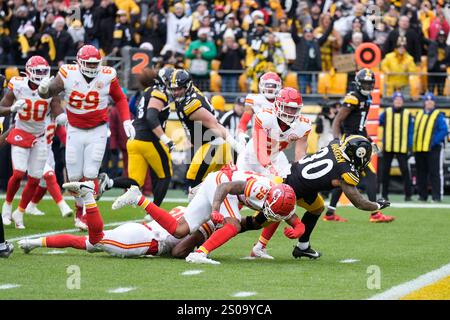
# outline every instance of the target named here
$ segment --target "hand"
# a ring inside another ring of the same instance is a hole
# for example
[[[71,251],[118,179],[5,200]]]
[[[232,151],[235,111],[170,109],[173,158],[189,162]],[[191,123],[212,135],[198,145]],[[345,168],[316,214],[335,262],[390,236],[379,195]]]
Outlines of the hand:
[[[303,223],[301,223],[297,225],[296,224],[295,228],[289,227],[285,227],[284,231],[284,235],[289,238],[292,239],[297,239],[301,236],[302,236],[305,230],[305,227]]]
[[[176,147],[173,141],[171,140],[167,142],[166,146],[168,147],[169,151],[170,152],[174,151],[175,147]]]
[[[38,92],[42,94],[46,94],[48,91],[53,78],[55,78],[52,76],[50,77],[44,78],[40,83],[38,88]]]
[[[136,134],[135,129],[131,121],[132,120],[127,120],[123,121],[123,126],[125,133],[129,140],[134,140]]]
[[[11,107],[11,112],[21,112],[26,106],[27,105],[25,100],[23,99],[18,99]]]
[[[375,202],[380,206],[379,210],[381,210],[390,206],[390,202],[384,199],[379,199]]]
[[[238,142],[245,146],[249,140],[250,137],[245,133],[244,132],[240,132],[237,137],[238,138]]]
[[[224,216],[218,211],[213,211],[211,214],[211,218],[212,222],[216,225],[222,225],[224,221]]]

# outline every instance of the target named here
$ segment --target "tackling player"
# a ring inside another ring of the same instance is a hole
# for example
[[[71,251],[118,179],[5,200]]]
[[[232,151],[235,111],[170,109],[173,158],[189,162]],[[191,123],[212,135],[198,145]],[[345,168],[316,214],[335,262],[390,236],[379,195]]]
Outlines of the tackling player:
[[[101,54],[93,45],[85,45],[78,50],[76,64],[67,64],[60,67],[58,74],[55,78],[45,78],[39,85],[39,95],[43,98],[56,97],[59,93],[64,92],[64,99],[67,103],[66,109],[68,118],[66,152],[66,165],[69,181],[92,180],[96,181],[106,147],[107,137],[107,109],[109,96],[113,99],[123,123],[124,131],[129,139],[134,139],[135,130],[131,122],[127,99],[120,86],[115,68],[101,66]],[[83,211],[82,199],[75,197],[76,211],[75,226],[81,229],[87,229],[86,225],[81,219]]]
[[[2,208],[2,218],[5,225],[11,224],[11,218],[15,223],[15,228],[24,229],[23,215],[42,177],[48,153],[45,131],[46,125],[45,120],[50,112],[58,122],[65,116],[58,97],[40,98],[37,91],[41,82],[50,75],[50,67],[45,59],[39,56],[33,56],[27,62],[25,66],[26,77],[13,77],[8,84],[9,91],[4,96],[0,103],[3,108],[10,107],[12,112],[17,112],[15,126],[9,133],[7,140],[11,145],[11,155],[13,166],[13,173],[8,182],[6,198]],[[28,172],[28,181],[23,190],[18,208],[12,214],[12,201],[20,186],[20,182]]]

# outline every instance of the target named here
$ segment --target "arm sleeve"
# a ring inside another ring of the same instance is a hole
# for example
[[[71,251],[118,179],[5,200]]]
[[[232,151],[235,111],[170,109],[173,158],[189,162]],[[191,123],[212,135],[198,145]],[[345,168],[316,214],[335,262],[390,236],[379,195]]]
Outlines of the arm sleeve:
[[[247,132],[247,128],[248,124],[252,117],[253,116],[246,112],[244,112],[241,118],[238,126],[239,130],[245,133]]]
[[[65,145],[66,143],[66,139],[67,135],[66,128],[63,126],[57,126],[55,130],[55,134],[59,139],[61,143]]]
[[[121,121],[130,120],[130,114],[127,99],[121,88],[118,80],[117,77],[111,82],[110,89],[110,90],[109,94],[114,101],[115,105],[118,110]]]
[[[271,161],[268,152],[267,147],[267,143],[268,137],[262,126],[261,120],[257,117],[255,117],[255,123],[253,132],[254,146],[254,150],[257,156],[258,160],[263,167],[266,167],[271,164]]]
[[[118,147],[119,142],[118,133],[120,129],[117,125],[117,111],[112,109],[109,115],[109,127],[111,132],[109,148],[111,150],[117,149]]]
[[[444,117],[443,113],[441,113],[437,121],[437,126],[433,142],[434,145],[437,145],[443,142],[445,138],[448,134],[448,128],[446,123]]]
[[[298,36],[296,24],[296,20],[294,19],[292,20],[291,29],[291,34],[292,38],[295,43],[298,43],[300,39],[300,37]]]
[[[151,107],[147,109],[146,114],[146,118],[149,125],[152,130],[161,125],[158,118],[159,112],[158,110],[152,107]]]

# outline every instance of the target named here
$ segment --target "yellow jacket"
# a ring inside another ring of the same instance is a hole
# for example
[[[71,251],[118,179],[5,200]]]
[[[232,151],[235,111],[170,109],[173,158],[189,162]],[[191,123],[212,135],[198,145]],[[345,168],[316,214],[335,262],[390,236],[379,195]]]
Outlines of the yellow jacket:
[[[115,3],[118,9],[119,10],[123,10],[127,12],[128,19],[129,17],[130,19],[130,14],[139,14],[140,12],[140,8],[136,3],[134,0],[115,0]]]
[[[387,73],[401,73],[416,72],[417,70],[413,57],[409,53],[405,52],[402,56],[398,54],[396,50],[386,55],[381,64],[381,68],[382,72]],[[386,83],[388,87],[388,96],[392,91],[390,90],[401,88],[409,85],[409,74],[396,74],[394,75],[388,75],[387,78]]]

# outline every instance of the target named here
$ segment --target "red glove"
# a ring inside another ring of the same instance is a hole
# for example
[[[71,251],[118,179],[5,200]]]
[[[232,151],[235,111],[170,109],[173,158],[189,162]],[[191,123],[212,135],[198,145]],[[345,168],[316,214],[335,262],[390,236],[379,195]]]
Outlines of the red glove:
[[[305,228],[304,224],[301,222],[299,218],[297,218],[292,224],[293,227],[286,227],[284,230],[284,235],[289,238],[292,239],[296,239],[303,235]]]
[[[218,211],[213,211],[211,214],[211,219],[212,221],[215,225],[219,224],[223,224],[224,220],[224,216]]]

